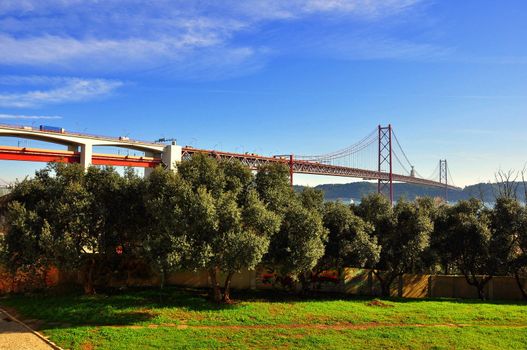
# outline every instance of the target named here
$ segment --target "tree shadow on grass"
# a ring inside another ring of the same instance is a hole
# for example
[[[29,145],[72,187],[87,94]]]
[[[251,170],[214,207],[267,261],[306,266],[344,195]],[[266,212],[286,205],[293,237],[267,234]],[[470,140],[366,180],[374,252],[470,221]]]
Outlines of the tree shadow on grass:
[[[304,296],[284,291],[271,290],[267,291],[233,291],[234,304],[214,304],[208,297],[207,290],[201,289],[185,289],[173,287],[169,287],[162,290],[151,288],[136,288],[123,291],[110,291],[106,294],[88,296],[77,293],[62,295],[14,295],[0,299],[0,305],[9,307],[16,311],[22,318],[36,325],[41,329],[64,328],[86,326],[121,326],[145,324],[159,316],[159,309],[172,308],[184,311],[206,311],[213,312],[240,308],[246,302],[289,303],[301,303],[317,301],[362,301],[366,303],[379,299],[385,301],[400,303],[422,303],[443,301],[453,303],[468,304],[527,305],[524,301],[490,301],[434,298],[435,299],[380,298],[372,296],[360,296],[338,293],[320,293]]]
[[[177,288],[167,288],[162,290],[151,288],[136,288],[123,291],[110,291],[109,293],[90,296],[77,293],[71,293],[64,295],[44,295],[40,294],[24,295],[14,295],[6,297],[0,299],[0,306],[7,307],[25,320],[41,329],[81,326],[124,326],[145,323],[154,319],[160,313],[155,309],[168,308],[175,308],[185,311],[218,311],[237,307],[238,305],[216,304],[207,299],[207,293],[203,290],[185,290]]]
[[[392,297],[380,297],[368,297],[371,298],[377,298],[382,300],[386,300],[401,303],[413,303],[418,302],[422,303],[437,302],[445,302],[462,304],[477,305],[499,305],[522,306],[527,306],[527,301],[523,300],[492,300],[470,299],[439,297],[414,298]]]
[[[369,302],[373,300],[380,300],[401,303],[412,303],[445,302],[476,305],[500,305],[527,306],[527,301],[517,300],[489,300],[471,299],[449,298],[416,298],[388,297],[361,295],[333,292],[316,292],[306,295],[302,295],[280,290],[252,290],[248,291],[232,291],[233,300],[239,301],[252,302],[256,301],[271,302],[300,302],[323,301],[360,301]]]

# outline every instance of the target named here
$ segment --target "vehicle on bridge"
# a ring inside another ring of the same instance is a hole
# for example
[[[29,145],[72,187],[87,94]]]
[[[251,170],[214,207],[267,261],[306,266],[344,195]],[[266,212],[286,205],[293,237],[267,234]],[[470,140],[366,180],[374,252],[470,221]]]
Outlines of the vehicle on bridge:
[[[60,127],[48,126],[44,125],[40,125],[40,131],[54,132],[63,134],[65,133],[65,129]]]

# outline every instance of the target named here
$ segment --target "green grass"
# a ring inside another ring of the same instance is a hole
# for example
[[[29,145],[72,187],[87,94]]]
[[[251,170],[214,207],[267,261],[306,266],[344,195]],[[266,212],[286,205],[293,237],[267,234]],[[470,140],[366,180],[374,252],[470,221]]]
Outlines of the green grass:
[[[90,297],[79,295],[55,296],[12,296],[0,300],[1,305],[13,308],[24,318],[40,320],[40,330],[64,348],[81,349],[93,347],[98,349],[211,348],[336,348],[451,349],[455,348],[482,349],[527,349],[527,303],[502,303],[456,300],[376,299],[336,297],[304,300],[282,294],[248,293],[234,296],[239,301],[235,304],[218,306],[208,302],[200,292],[192,292],[175,289],[166,289],[161,296],[158,290],[141,290],[108,296],[100,295]]]

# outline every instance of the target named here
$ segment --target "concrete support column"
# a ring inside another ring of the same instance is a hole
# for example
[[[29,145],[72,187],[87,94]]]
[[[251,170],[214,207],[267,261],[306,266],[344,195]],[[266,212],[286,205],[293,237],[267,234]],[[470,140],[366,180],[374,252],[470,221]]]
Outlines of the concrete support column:
[[[144,177],[146,178],[150,176],[154,169],[155,168],[144,168]],[[145,157],[154,157],[154,153],[152,152],[145,152]]]
[[[162,161],[169,170],[175,171],[178,169],[177,168],[176,164],[180,162],[182,158],[182,147],[178,145],[176,145],[176,142],[172,142],[172,144],[165,146],[163,150],[162,157]]]
[[[91,144],[84,144],[82,145],[81,146],[81,157],[80,162],[84,169],[87,170],[89,166],[91,166],[92,163],[93,147]]]

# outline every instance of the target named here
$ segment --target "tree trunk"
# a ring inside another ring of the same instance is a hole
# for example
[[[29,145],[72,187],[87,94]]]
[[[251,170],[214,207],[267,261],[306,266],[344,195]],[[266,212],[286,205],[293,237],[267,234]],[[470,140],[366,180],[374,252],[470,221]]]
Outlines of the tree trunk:
[[[390,297],[391,295],[390,285],[386,280],[380,283],[381,289],[381,296],[386,297]]]
[[[521,292],[524,299],[525,300],[527,300],[527,292],[522,284],[522,282],[519,274],[516,270],[515,275],[515,279],[518,286]]]
[[[44,290],[48,287],[47,284],[48,271],[45,267],[44,270],[43,268],[40,275],[41,279],[40,282],[40,287]]]
[[[160,276],[160,289],[163,290],[165,285],[166,274],[165,269],[164,267],[161,267]]]
[[[88,270],[85,276],[84,285],[84,290],[85,294],[91,295],[95,294],[95,290],[93,280],[93,276],[95,268],[95,260],[92,256],[92,258],[90,258],[90,263],[88,267]]]
[[[224,286],[223,301],[223,302],[227,303],[231,303],[230,294],[230,289],[232,277],[234,274],[234,272],[229,272],[226,278]]]
[[[485,292],[484,291],[484,287],[485,285],[481,283],[477,283],[476,287],[478,291],[478,296],[480,300],[485,300],[486,298]]]
[[[300,273],[299,277],[299,281],[301,285],[301,289],[300,294],[305,295],[309,294],[310,288],[311,279],[310,277],[311,273],[309,271],[309,275],[308,277],[308,273]]]
[[[217,303],[220,303],[222,300],[222,296],[220,287],[219,282],[217,276],[217,267],[214,267],[209,269],[209,274],[211,281],[211,286],[212,296],[213,300]]]
[[[381,272],[374,270],[373,271],[373,272],[379,281],[380,282],[381,292],[381,296],[384,297],[390,297],[391,295],[391,286],[394,280],[398,275],[393,275],[389,274],[386,278],[381,277]]]
[[[477,290],[479,299],[485,301],[486,297],[484,289],[486,284],[491,280],[492,276],[486,276],[481,278],[481,280],[478,280],[477,276],[472,274],[469,277],[469,273],[463,272],[463,273],[468,284],[474,286]]]

